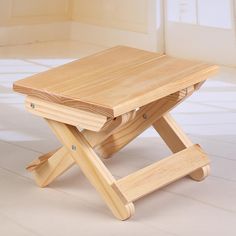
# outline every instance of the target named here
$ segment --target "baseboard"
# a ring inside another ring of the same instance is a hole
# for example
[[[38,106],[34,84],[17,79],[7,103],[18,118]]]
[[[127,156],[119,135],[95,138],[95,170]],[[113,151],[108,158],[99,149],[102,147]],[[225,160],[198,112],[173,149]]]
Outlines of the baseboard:
[[[156,29],[152,32],[143,33],[137,32],[128,31],[116,29],[87,24],[76,22],[71,22],[71,31],[70,29],[71,34],[70,38],[73,40],[77,40],[83,42],[101,45],[103,46],[110,47],[117,45],[124,45],[144,49],[144,50],[157,51],[157,44],[158,42]]]
[[[36,42],[39,42],[55,40],[66,40],[70,38],[70,23],[72,22],[67,21],[63,21],[61,22],[57,22],[41,24],[21,25],[16,26],[0,27],[0,46],[16,45],[20,44],[24,44]]]
[[[58,22],[40,24],[11,26],[5,27],[0,27],[0,46],[4,46],[25,44],[29,43],[49,41],[58,40],[77,40],[83,42],[95,44],[107,47],[111,47],[117,45],[125,45],[152,51],[158,51],[158,46],[157,33],[156,31],[144,33],[121,30],[112,28],[108,28],[104,27],[76,22],[66,21]]]

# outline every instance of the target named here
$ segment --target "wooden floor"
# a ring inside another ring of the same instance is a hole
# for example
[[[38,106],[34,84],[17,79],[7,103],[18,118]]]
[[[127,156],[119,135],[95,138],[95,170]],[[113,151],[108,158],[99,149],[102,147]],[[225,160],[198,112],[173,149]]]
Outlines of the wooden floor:
[[[136,213],[133,218],[125,222],[116,221],[97,194],[84,177],[78,167],[73,168],[52,184],[50,188],[41,189],[36,186],[30,174],[24,169],[27,164],[41,154],[54,149],[59,144],[43,120],[26,112],[23,103],[23,97],[12,92],[11,87],[14,81],[98,51],[104,48],[95,45],[83,44],[76,42],[56,42],[6,48],[0,48],[0,120],[0,235],[14,236],[43,235],[71,235],[105,235],[115,235],[186,236],[202,236],[217,235],[236,236],[236,230],[236,78],[236,69],[222,68],[220,74],[205,84],[201,90],[171,113],[192,139],[195,143],[200,143],[209,155],[212,162],[212,173],[205,181],[198,183],[187,178],[181,180],[136,202]],[[106,164],[116,177],[121,177],[150,164],[170,154],[170,152],[158,136],[154,130],[150,129],[111,159],[106,160]],[[23,60],[21,56],[23,51],[26,56]],[[54,60],[49,56],[54,54]],[[20,59],[10,59],[16,56]]]

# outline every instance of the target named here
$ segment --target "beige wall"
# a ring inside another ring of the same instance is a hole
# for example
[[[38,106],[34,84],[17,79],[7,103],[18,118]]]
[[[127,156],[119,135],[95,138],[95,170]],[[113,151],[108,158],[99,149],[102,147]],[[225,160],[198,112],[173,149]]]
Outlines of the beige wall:
[[[67,20],[71,19],[78,22],[124,30],[147,33],[149,21],[148,14],[150,0],[0,0],[0,26],[15,25],[38,23],[44,23],[62,20]]]
[[[26,24],[39,23],[43,23],[61,20],[69,19],[70,9],[70,0],[0,0],[0,26],[15,25]]]
[[[128,30],[138,32],[147,32],[148,28],[148,0],[72,0],[73,8],[72,15],[72,19],[79,22],[102,26],[115,28],[124,30]]]
[[[163,51],[163,29],[160,25],[161,17],[161,7],[158,5],[165,0],[0,0],[0,45],[5,45],[32,42],[36,41],[68,39],[77,40],[109,46],[120,44],[156,51]],[[64,25],[60,29],[60,24]]]

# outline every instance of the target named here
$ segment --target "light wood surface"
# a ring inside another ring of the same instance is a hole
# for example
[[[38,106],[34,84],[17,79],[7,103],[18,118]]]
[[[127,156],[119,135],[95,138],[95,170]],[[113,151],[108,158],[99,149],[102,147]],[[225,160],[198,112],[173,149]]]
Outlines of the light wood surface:
[[[103,128],[100,132],[96,132],[89,130],[83,130],[82,133],[91,146],[94,147],[98,145],[112,135],[117,129],[135,118],[137,113],[136,111],[133,111],[120,116],[112,120],[107,127]]]
[[[47,153],[39,157],[35,160],[31,162],[31,163],[27,165],[26,169],[31,172],[32,171],[33,171],[41,166],[46,162],[48,161],[48,159],[52,157],[60,148],[59,148],[55,150]]]
[[[53,155],[49,156],[50,154],[46,154],[48,155],[48,160],[39,165],[34,166],[32,169],[32,165],[27,168],[33,173],[36,183],[41,187],[45,187],[47,186],[59,176],[62,174],[71,167],[74,163],[74,161],[70,154],[65,147],[62,147],[53,154]]]
[[[153,123],[153,126],[168,146],[171,150],[174,154],[175,153],[193,145],[191,141],[182,130],[178,124],[175,121],[170,114],[171,113],[166,113],[159,119]]]
[[[193,144],[181,128],[169,113],[165,113],[160,119],[153,123],[153,126],[160,135],[164,141],[173,153],[176,153],[192,146]],[[200,181],[204,180],[209,174],[210,172],[210,167],[208,164],[207,166],[203,166],[189,174],[189,175],[193,180]],[[199,86],[195,86],[195,89],[199,89]]]
[[[95,114],[91,112],[73,108],[55,103],[50,102],[37,98],[28,96],[25,103],[26,107],[27,110],[35,115],[37,115],[46,118],[51,119],[68,124],[75,126],[77,126],[82,129],[87,129],[95,131],[97,131],[101,130],[107,121],[107,117],[104,116],[99,114]]]
[[[170,95],[155,102],[149,104],[140,108],[136,113],[135,118],[126,124],[122,126],[115,130],[113,134],[100,144],[95,147],[96,152],[102,157],[105,158],[111,157],[111,155],[118,151],[128,144],[145,130],[149,127],[164,114],[172,109],[180,103],[194,92],[193,86],[190,87]]]
[[[209,164],[196,170],[189,174],[189,175],[193,180],[198,181],[198,182],[203,180],[207,177],[209,176],[210,172],[210,166]]]
[[[33,76],[14,83],[14,90],[18,92],[71,107],[90,111],[102,114],[108,117],[116,117],[123,114],[185,88],[202,81],[217,70],[216,66],[204,63],[174,58],[167,56],[122,46],[118,46],[104,51],[95,55],[91,56]]]
[[[203,166],[208,164],[209,160],[201,149],[198,145],[194,145],[169,157],[157,162],[127,176],[117,181],[118,186],[125,196],[128,201],[134,201],[153,191],[162,187],[180,178],[185,176]]]
[[[137,111],[131,112],[118,117],[110,122],[105,129],[104,127],[100,132],[96,132],[88,130],[83,130],[82,133],[90,145],[95,148],[96,153],[101,157],[105,158],[109,157],[114,153],[120,150],[151,125],[161,116],[176,105],[181,102],[187,97],[191,95],[193,91],[192,86],[168,96],[156,102],[147,105],[141,108]],[[48,153],[42,158],[36,160],[28,166],[28,170],[32,170],[32,169],[36,172],[42,174],[41,178],[39,178],[39,174],[35,175],[37,184],[42,187],[46,186],[59,176],[60,176],[60,172],[62,173],[69,168],[67,165],[64,166],[65,170],[63,170],[63,165],[58,167],[54,164],[54,168],[47,168],[44,172],[40,171],[40,167],[42,164],[42,160],[45,161],[50,157],[52,159],[51,162],[55,163],[59,162],[59,158],[57,155],[52,157],[52,153]],[[178,137],[177,130],[167,130],[167,133],[171,132]],[[170,142],[173,137],[167,136],[165,142]],[[66,155],[71,161],[67,163],[73,162],[71,155]],[[50,181],[43,181],[50,176]],[[163,130],[169,128],[162,125]],[[61,157],[63,163],[64,156]],[[41,112],[37,114],[42,115]],[[52,160],[56,158],[55,162]]]
[[[72,166],[75,162],[69,151],[64,147],[60,147],[62,148],[57,149],[42,156],[31,162],[26,168],[28,171],[32,172],[35,178],[37,184],[41,187],[46,187],[52,182],[59,176]],[[127,114],[125,114],[113,120],[109,124],[106,128],[102,129],[100,132],[96,132],[89,130],[84,130],[81,132],[92,148],[97,145],[103,141],[108,137],[120,126],[131,120],[135,117],[136,112],[130,112]]]
[[[113,186],[116,185],[116,180],[111,174],[96,154],[83,136],[75,127],[71,126],[51,120],[47,120],[49,125],[52,129],[58,138],[65,146],[73,157],[74,161],[78,164],[85,175],[91,183],[97,190],[103,198],[115,216],[119,219],[124,220],[130,217],[134,212],[134,208],[133,204],[128,202],[125,198],[121,192],[119,192],[119,187],[114,188]]]

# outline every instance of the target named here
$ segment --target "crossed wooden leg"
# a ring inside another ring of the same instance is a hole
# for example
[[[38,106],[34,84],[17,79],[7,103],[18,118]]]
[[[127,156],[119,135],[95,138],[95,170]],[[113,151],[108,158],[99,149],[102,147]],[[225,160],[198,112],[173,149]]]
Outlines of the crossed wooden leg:
[[[36,183],[41,187],[45,187],[71,167],[75,163],[71,155],[68,151],[66,147],[63,146],[63,147],[40,157],[36,160],[29,164],[26,168],[28,170],[32,172],[35,178]]]
[[[46,154],[40,157],[29,164],[26,168],[27,170],[32,172],[35,177],[36,183],[41,187],[45,187],[55,180],[59,176],[72,166],[75,162],[70,153],[64,146],[60,148]],[[94,147],[103,141],[107,138],[117,129],[124,124],[132,120],[135,116],[135,112],[130,112],[117,118],[108,124],[108,126],[99,132],[95,132],[88,130],[84,130],[81,132],[91,146]]]
[[[42,187],[46,186],[74,164],[77,163],[85,175],[101,195],[115,216],[119,219],[124,220],[130,217],[134,211],[133,201],[184,176],[189,175],[194,179],[199,181],[203,179],[207,176],[209,169],[209,160],[198,144],[194,146],[191,142],[171,117],[168,112],[187,97],[193,93],[197,86],[193,86],[183,90],[140,108],[139,110],[132,112],[124,118],[116,118],[109,127],[98,132],[84,130],[81,132],[74,126],[68,125],[54,120],[46,119],[49,125],[63,145],[60,149],[43,156],[29,165],[28,169],[34,173],[37,183]],[[106,158],[118,151],[126,145],[151,125],[158,131],[163,139],[174,153],[173,155],[118,180],[114,178],[97,155]]]
[[[47,120],[50,126],[58,138],[65,146],[75,162],[79,165],[81,169],[90,182],[102,196],[110,209],[117,218],[123,220],[129,218],[133,214],[134,208],[132,203],[128,202],[119,189],[114,178],[94,151],[85,138],[75,127],[51,120]]]
[[[193,144],[190,140],[185,134],[175,121],[168,112],[167,114],[163,115],[160,119],[155,122],[154,122],[153,126],[174,154],[175,153],[176,153],[192,146]],[[209,174],[210,170],[210,166],[206,164],[206,166],[200,168],[189,175],[191,178],[197,181],[200,181],[206,178]]]

